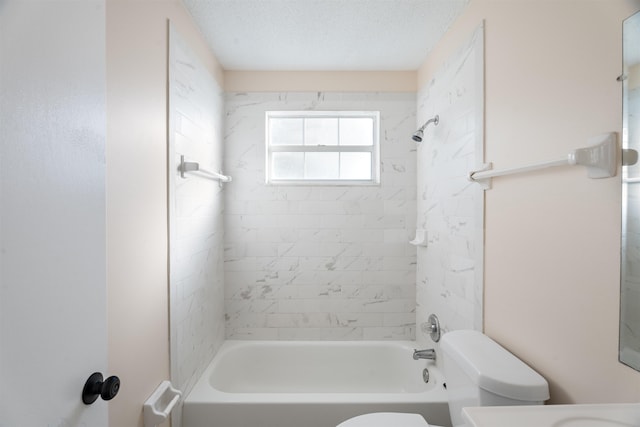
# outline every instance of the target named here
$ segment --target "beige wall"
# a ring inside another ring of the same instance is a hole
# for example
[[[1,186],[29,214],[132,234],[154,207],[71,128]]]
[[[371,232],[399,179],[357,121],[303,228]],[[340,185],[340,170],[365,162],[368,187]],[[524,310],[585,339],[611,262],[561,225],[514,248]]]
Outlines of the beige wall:
[[[326,91],[341,92],[417,92],[417,71],[306,71],[225,71],[225,92],[291,92],[295,91],[302,92]]]
[[[602,180],[587,180],[584,168],[568,168],[495,179],[493,189],[486,192],[485,253],[485,332],[535,367],[550,381],[553,403],[631,402],[640,400],[640,375],[618,362],[619,249],[621,207],[620,177]],[[486,159],[498,167],[509,167],[539,161],[552,160],[584,145],[590,136],[621,129],[621,86],[615,79],[621,72],[621,21],[640,8],[639,0],[593,1],[471,0],[469,6],[419,70],[419,85],[425,84],[446,58],[485,20],[486,81]]]
[[[109,337],[109,373],[119,375],[122,381],[120,395],[109,404],[110,425],[114,427],[142,426],[142,404],[162,380],[169,378],[168,308],[167,207],[166,163],[167,143],[167,22],[169,18],[217,78],[222,80],[222,72],[199,35],[179,0],[107,0],[107,245]]]

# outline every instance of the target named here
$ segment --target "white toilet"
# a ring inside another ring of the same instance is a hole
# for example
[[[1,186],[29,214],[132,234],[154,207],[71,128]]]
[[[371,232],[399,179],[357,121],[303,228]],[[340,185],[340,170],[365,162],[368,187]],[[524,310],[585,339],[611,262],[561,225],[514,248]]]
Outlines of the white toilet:
[[[461,427],[466,425],[461,412],[463,407],[486,406],[539,405],[549,398],[548,384],[545,379],[524,363],[487,336],[477,331],[461,330],[447,333],[441,339],[441,350],[443,358],[443,368],[446,381],[449,409],[453,426]],[[421,415],[401,413],[371,413],[352,418],[341,423],[336,427],[426,427],[430,426]]]

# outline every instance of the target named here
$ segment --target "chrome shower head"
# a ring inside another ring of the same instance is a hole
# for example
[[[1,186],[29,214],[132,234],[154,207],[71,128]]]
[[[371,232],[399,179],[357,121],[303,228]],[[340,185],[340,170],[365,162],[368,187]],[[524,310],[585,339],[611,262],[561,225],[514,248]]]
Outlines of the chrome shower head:
[[[413,141],[417,142],[421,142],[423,140],[424,134],[424,129],[431,123],[432,123],[437,126],[439,123],[439,115],[437,115],[430,119],[412,135],[412,137]]]

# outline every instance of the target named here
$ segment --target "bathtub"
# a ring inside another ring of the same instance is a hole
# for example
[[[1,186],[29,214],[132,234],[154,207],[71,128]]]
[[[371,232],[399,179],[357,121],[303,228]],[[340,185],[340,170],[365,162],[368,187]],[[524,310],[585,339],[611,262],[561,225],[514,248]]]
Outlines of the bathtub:
[[[348,418],[365,413],[380,411],[421,413],[431,425],[450,426],[450,422],[443,377],[433,362],[425,360],[414,361],[412,357],[414,343],[406,341],[338,341],[229,341],[224,343],[218,353],[184,401],[182,415],[182,427],[333,427]],[[428,383],[423,382],[423,371],[427,367],[431,376]]]

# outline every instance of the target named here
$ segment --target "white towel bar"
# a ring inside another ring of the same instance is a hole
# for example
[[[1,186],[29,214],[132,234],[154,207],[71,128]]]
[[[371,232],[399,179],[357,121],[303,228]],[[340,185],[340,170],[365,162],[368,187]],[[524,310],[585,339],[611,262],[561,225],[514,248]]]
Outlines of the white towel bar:
[[[591,146],[584,148],[577,149],[569,153],[565,158],[516,167],[498,170],[493,170],[491,162],[482,169],[468,173],[468,179],[474,182],[478,182],[484,189],[491,189],[491,178],[501,176],[527,172],[552,167],[568,165],[581,165],[587,167],[588,177],[594,179],[612,177],[616,175],[617,161],[617,133],[609,133],[597,136],[591,139]]]
[[[184,157],[182,154],[179,169],[182,178],[185,178],[185,173],[190,172],[197,172],[205,175],[211,178],[219,180],[221,182],[227,183],[232,181],[232,177],[215,172],[200,168],[199,163],[195,162],[188,162],[184,161]]]

